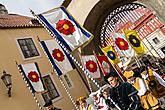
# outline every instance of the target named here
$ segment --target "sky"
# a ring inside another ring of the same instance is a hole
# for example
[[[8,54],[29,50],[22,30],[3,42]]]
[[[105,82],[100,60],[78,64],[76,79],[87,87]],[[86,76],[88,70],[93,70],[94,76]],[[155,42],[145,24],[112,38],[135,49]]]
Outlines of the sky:
[[[27,16],[33,17],[32,16],[30,12],[29,9],[31,9],[37,14],[41,13],[56,7],[60,6],[62,4],[63,0],[0,0],[0,4],[1,4],[5,5],[6,9],[7,9],[9,14],[17,14]]]

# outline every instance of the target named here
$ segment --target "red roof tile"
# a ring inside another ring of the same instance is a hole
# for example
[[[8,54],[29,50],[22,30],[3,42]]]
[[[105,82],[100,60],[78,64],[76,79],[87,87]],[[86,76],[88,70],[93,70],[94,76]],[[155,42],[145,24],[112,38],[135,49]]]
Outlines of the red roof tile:
[[[36,22],[34,18],[23,16],[15,14],[0,14],[0,28],[4,28],[19,27],[31,27],[42,26],[37,22]],[[31,21],[35,21],[35,23],[33,22]]]

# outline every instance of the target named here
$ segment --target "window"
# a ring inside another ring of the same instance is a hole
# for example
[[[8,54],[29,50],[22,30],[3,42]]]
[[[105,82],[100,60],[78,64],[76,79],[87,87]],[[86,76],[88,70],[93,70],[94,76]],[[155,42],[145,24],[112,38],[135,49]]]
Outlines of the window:
[[[46,89],[48,91],[44,93],[43,92],[42,96],[45,102],[50,101],[48,100],[52,100],[60,96],[50,76],[51,75],[47,75],[43,77],[43,81]]]
[[[39,52],[37,51],[36,46],[35,46],[33,41],[32,38],[27,38],[23,39],[17,39],[18,42],[24,56],[24,58],[29,58],[37,56],[39,56]]]
[[[164,47],[160,49],[162,50],[161,51],[165,54],[165,47]]]
[[[157,44],[160,42],[158,38],[154,38],[153,41],[156,45]]]
[[[64,78],[66,82],[68,87],[71,88],[72,87],[72,83],[67,75],[65,73]]]

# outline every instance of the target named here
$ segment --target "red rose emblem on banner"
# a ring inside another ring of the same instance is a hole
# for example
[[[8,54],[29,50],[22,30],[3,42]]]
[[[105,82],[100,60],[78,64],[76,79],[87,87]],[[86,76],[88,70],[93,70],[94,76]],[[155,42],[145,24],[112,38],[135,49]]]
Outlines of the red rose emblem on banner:
[[[97,66],[95,62],[91,60],[90,60],[86,62],[86,67],[89,71],[94,73],[95,72],[97,71]]]
[[[63,52],[58,49],[54,49],[52,55],[54,58],[55,59],[58,61],[61,61],[61,63],[64,59],[64,54],[62,53]]]
[[[64,19],[65,20],[59,20],[57,24],[56,25],[56,29],[61,33],[66,34],[64,35],[69,35],[73,33],[74,31],[75,33],[75,29],[73,24],[68,20]]]
[[[39,77],[37,73],[34,71],[30,71],[28,74],[28,78],[33,82],[38,82],[39,81]]]
[[[118,47],[120,50],[128,50],[128,43],[122,38],[115,38],[115,43]]]

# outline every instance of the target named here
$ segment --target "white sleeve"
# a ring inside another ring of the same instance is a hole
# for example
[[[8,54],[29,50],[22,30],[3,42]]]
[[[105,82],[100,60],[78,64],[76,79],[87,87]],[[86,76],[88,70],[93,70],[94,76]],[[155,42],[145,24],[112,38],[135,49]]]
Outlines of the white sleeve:
[[[161,85],[165,87],[165,80],[163,80],[159,74],[154,71],[153,70],[153,74]]]
[[[100,89],[94,92],[90,92],[92,93],[88,96],[93,97],[95,95],[97,95],[97,97],[100,97],[101,91]]]
[[[138,91],[138,95],[141,96],[145,94],[147,90],[146,86],[143,80],[141,79],[139,79],[139,83],[140,89]]]
[[[97,91],[95,92],[90,92],[92,93],[88,96],[92,98],[94,95],[97,95]]]

